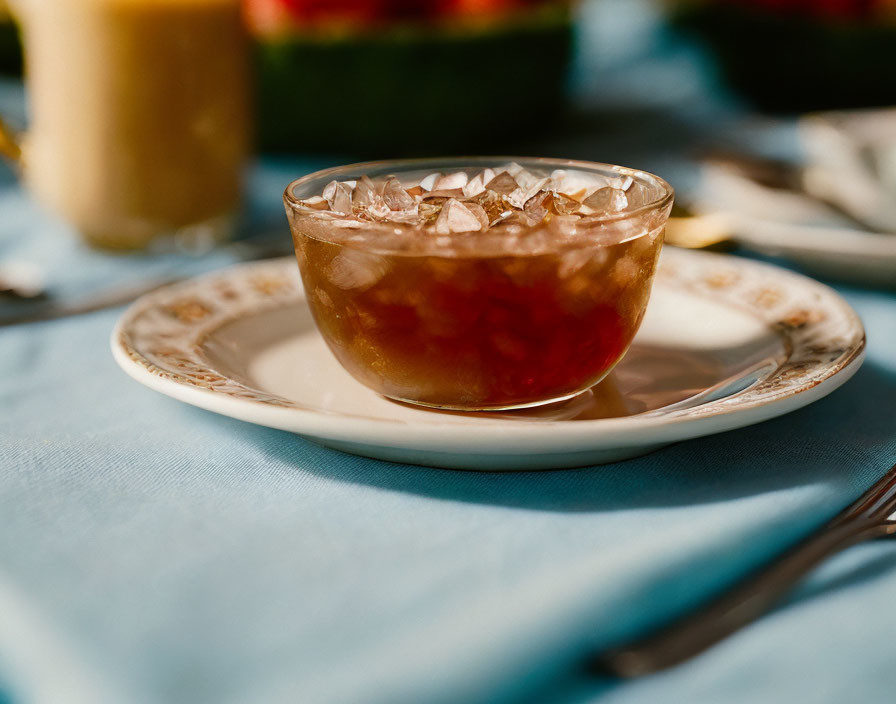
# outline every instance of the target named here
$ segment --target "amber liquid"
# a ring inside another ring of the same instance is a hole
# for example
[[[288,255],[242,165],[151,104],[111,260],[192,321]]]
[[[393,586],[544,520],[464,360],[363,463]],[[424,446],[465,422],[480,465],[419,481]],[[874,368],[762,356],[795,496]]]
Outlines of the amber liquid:
[[[344,367],[361,382],[387,397],[439,407],[465,409],[498,409],[534,405],[569,397],[599,382],[625,353],[642,320],[662,239],[661,231],[620,244],[583,247],[530,256],[460,257],[375,254],[296,233],[296,250],[311,310],[325,340]]]

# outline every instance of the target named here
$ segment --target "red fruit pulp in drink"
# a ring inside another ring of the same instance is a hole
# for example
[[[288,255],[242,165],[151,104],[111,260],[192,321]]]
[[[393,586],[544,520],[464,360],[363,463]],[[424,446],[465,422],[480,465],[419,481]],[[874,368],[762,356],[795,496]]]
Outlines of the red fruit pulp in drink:
[[[296,250],[311,310],[324,338],[343,366],[362,383],[387,397],[444,408],[493,409],[527,406],[565,398],[587,389],[602,379],[625,353],[639,326],[646,306],[663,233],[654,231],[623,243],[558,247],[556,251],[517,255],[475,256],[468,253],[442,256],[404,252],[383,255],[354,245],[332,243],[295,231]]]

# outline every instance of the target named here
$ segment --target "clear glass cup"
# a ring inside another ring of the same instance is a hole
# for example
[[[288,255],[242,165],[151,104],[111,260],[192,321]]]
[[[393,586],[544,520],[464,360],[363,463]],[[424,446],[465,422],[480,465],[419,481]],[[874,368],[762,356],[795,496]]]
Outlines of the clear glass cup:
[[[230,235],[241,200],[243,173],[250,151],[249,51],[238,0],[11,0],[10,6],[20,24],[24,46],[26,90],[31,124],[21,140],[0,122],[0,154],[20,161],[24,180],[36,198],[71,224],[87,242],[101,247],[135,249],[175,243],[198,249]]]
[[[570,398],[592,387],[607,375],[626,352],[644,316],[674,192],[665,181],[646,172],[598,163],[540,159],[515,159],[524,169],[543,172],[562,169],[601,179],[631,179],[640,194],[640,204],[617,213],[578,220],[556,217],[549,222],[440,236],[418,225],[374,222],[351,222],[325,217],[302,201],[320,194],[331,180],[345,181],[394,175],[403,183],[414,183],[429,173],[465,171],[471,178],[487,167],[501,167],[509,158],[467,158],[463,159],[388,161],[351,165],[318,172],[296,180],[285,189],[284,200],[309,306],[322,336],[340,363],[360,382],[390,399],[437,408],[473,411],[530,407]]]

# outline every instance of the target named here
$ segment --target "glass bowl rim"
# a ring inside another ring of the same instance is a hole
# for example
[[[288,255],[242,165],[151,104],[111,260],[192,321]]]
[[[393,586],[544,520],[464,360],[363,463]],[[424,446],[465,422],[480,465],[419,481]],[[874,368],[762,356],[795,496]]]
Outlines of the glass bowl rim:
[[[402,171],[425,170],[428,164],[435,170],[458,169],[481,165],[484,169],[491,165],[504,163],[531,164],[555,168],[569,168],[595,172],[602,170],[642,180],[652,181],[661,190],[658,197],[636,208],[602,216],[589,216],[589,223],[597,225],[628,220],[650,212],[660,210],[670,205],[674,198],[674,189],[667,181],[648,171],[601,162],[540,157],[498,156],[471,156],[462,157],[391,159],[360,162],[331,167],[313,172],[293,180],[286,187],[283,194],[284,203],[295,212],[312,216],[315,210],[302,207],[301,200],[292,193],[295,188],[315,180],[339,180],[338,175],[353,172],[360,174],[395,166],[397,176]],[[417,231],[420,225],[403,223],[374,223],[369,225],[382,225],[393,231]]]

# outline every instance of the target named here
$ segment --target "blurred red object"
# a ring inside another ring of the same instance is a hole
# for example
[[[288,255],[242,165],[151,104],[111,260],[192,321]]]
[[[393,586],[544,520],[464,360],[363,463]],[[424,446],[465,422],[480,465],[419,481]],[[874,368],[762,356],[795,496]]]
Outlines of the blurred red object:
[[[258,144],[263,151],[323,151],[371,155],[397,155],[477,151],[545,132],[566,107],[568,70],[572,51],[574,14],[572,0],[243,0],[244,14],[254,39]]]
[[[266,34],[282,33],[286,29],[298,29],[328,26],[368,27],[373,25],[401,23],[425,23],[486,17],[496,17],[519,10],[548,4],[555,0],[433,0],[429,2],[418,0],[246,0],[245,6],[248,23],[257,33]]]

